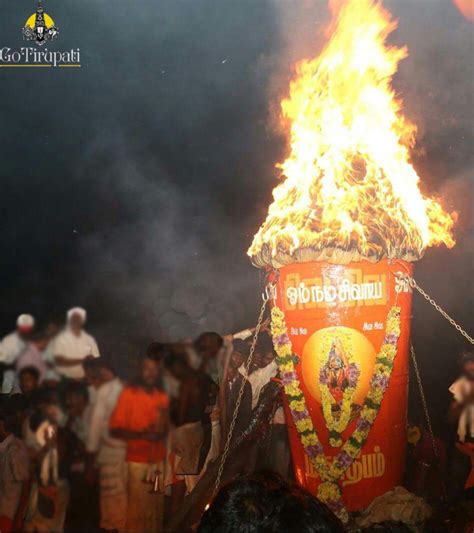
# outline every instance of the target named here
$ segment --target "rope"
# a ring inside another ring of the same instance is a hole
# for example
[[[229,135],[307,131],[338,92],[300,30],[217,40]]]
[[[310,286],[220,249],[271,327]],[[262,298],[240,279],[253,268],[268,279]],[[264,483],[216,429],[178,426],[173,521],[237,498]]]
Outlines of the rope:
[[[410,346],[410,353],[413,366],[419,390],[421,400],[423,408],[425,419],[430,437],[432,448],[436,459],[440,464],[440,456],[439,451],[434,434],[432,427],[431,420],[424,390],[419,369],[416,358],[414,349],[412,343]],[[446,488],[443,480],[442,485],[443,495],[446,499]]]
[[[407,281],[411,287],[417,290],[445,319],[453,326],[472,344],[474,344],[474,338],[469,335],[459,324],[438,305],[436,301],[427,294],[417,283],[414,278],[405,273],[399,272],[397,276]]]
[[[237,419],[238,413],[242,399],[246,382],[246,378],[242,380],[232,418],[220,462],[212,496],[214,498],[219,489],[224,468],[229,452],[232,438]],[[267,304],[270,298],[273,288],[273,286],[268,285],[262,295],[263,302],[261,306],[258,321],[255,330],[248,358],[244,366],[246,374],[248,376],[250,367],[255,350],[257,341],[262,324]]]

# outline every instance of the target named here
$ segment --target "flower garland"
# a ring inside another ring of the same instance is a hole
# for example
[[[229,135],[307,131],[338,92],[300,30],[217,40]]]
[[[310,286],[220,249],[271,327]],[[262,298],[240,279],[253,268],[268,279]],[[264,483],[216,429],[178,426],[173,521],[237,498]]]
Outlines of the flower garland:
[[[282,381],[288,400],[290,410],[304,450],[312,462],[321,480],[318,490],[318,498],[329,506],[343,522],[347,522],[349,517],[343,502],[339,481],[344,473],[352,464],[359,454],[367,439],[373,423],[377,417],[384,394],[389,382],[397,349],[397,345],[400,334],[400,308],[395,306],[390,309],[387,317],[384,341],[376,358],[373,376],[371,380],[371,386],[357,420],[355,430],[331,462],[327,459],[307,408],[296,370],[296,365],[299,359],[293,352],[291,340],[288,335],[283,311],[274,305],[271,315],[271,331]]]
[[[325,364],[321,367],[319,375],[319,386],[321,394],[321,402],[326,425],[330,432],[330,437],[329,442],[332,447],[340,447],[342,444],[342,433],[347,427],[351,419],[353,403],[352,402],[360,374],[360,368],[356,363],[350,362],[347,367],[347,382],[343,390],[343,395],[339,407],[339,416],[335,417],[333,413],[333,405],[337,404],[329,388],[330,374],[329,362],[331,354],[330,353]],[[331,345],[331,351],[335,348]]]

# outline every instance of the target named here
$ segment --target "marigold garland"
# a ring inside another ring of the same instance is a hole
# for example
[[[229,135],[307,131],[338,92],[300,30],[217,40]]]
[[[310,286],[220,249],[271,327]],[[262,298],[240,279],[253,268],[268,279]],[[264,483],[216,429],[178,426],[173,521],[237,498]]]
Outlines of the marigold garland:
[[[382,400],[390,379],[397,350],[397,345],[400,334],[400,308],[395,306],[390,309],[387,317],[384,341],[376,358],[373,375],[368,393],[358,417],[354,431],[331,462],[327,459],[307,408],[296,370],[298,358],[293,352],[291,340],[288,335],[283,311],[274,305],[271,315],[271,330],[282,382],[288,399],[289,407],[305,452],[312,462],[321,480],[318,490],[318,497],[336,513],[342,521],[347,522],[349,517],[343,502],[339,482],[343,474],[352,464],[359,454],[366,441],[372,426],[378,414]]]

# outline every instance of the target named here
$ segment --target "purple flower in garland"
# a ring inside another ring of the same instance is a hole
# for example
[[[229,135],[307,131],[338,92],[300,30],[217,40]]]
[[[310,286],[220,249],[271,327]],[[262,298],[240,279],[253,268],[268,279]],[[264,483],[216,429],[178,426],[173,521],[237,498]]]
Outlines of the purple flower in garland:
[[[362,416],[358,421],[356,427],[356,429],[362,432],[365,432],[370,430],[371,426],[370,422],[364,418]]]
[[[391,334],[387,334],[384,339],[384,343],[387,344],[396,345],[398,340],[398,336],[392,333]]]
[[[278,345],[278,346],[282,346],[290,343],[290,340],[287,334],[280,334],[282,335],[275,336],[274,339],[274,343]]]
[[[360,375],[360,370],[357,364],[353,363],[350,363],[347,368],[347,374],[348,386],[354,389],[357,385],[358,380]]]
[[[318,445],[314,445],[306,446],[305,449],[306,454],[310,457],[313,458],[323,453],[324,452],[323,448],[321,444],[316,444]]]
[[[372,386],[375,387],[380,388],[384,391],[387,387],[389,382],[389,380],[388,376],[381,374],[378,374],[374,375],[371,381]]]
[[[337,457],[336,459],[336,463],[339,468],[344,469],[348,468],[353,462],[353,460],[351,456],[346,452],[345,451],[341,451]]]
[[[307,411],[306,410],[302,411],[298,411],[292,410],[291,411],[292,416],[295,421],[299,421],[309,417],[309,415]]]
[[[283,385],[288,385],[292,383],[298,379],[296,372],[282,372],[281,377]]]

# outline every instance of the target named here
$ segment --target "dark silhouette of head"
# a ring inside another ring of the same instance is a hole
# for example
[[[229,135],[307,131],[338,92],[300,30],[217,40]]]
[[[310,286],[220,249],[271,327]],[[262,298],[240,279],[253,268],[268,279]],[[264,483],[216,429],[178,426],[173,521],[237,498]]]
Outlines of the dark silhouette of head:
[[[29,395],[38,389],[39,385],[40,375],[39,370],[34,366],[26,366],[21,369],[19,373],[19,382],[20,388],[23,394]]]
[[[470,351],[464,351],[461,355],[460,360],[460,364],[461,370],[466,377],[471,380],[474,380],[474,352]]]
[[[345,529],[341,523],[326,506],[305,490],[294,485],[289,484],[276,474],[266,472],[252,476],[239,478],[222,488],[209,508],[204,514],[198,529],[198,533],[282,533],[286,532],[311,533],[344,533]]]

